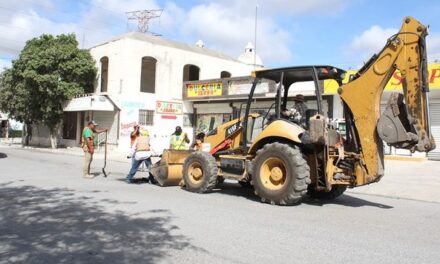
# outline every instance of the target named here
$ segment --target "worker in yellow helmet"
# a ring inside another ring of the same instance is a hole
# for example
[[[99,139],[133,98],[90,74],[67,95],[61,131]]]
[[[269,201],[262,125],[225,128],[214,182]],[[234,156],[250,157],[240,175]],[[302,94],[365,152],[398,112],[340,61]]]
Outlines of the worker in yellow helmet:
[[[190,141],[188,138],[187,134],[184,132],[182,132],[182,128],[179,126],[177,126],[174,133],[171,136],[170,145],[170,149],[177,150],[187,150],[188,148],[188,144]]]
[[[126,178],[128,183],[133,183],[133,178],[142,162],[145,162],[145,167],[149,170],[152,164],[151,159],[152,152],[151,150],[149,133],[147,129],[143,128],[139,128],[139,135],[136,139],[131,149],[133,158],[132,165],[130,170]]]

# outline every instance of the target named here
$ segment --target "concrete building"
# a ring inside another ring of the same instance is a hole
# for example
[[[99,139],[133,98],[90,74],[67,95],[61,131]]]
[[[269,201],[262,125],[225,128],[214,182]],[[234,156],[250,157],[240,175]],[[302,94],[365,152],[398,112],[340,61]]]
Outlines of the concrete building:
[[[187,81],[242,76],[248,76],[255,67],[247,62],[242,62],[222,53],[211,50],[205,47],[202,41],[198,41],[194,46],[165,39],[161,37],[138,33],[128,33],[89,49],[97,64],[98,72],[94,93],[79,96],[66,103],[63,123],[60,133],[60,139],[61,145],[70,146],[77,146],[80,141],[81,132],[87,121],[93,119],[103,127],[109,128],[108,142],[123,149],[129,148],[129,135],[134,123],[147,126],[152,136],[152,140],[158,150],[168,147],[170,136],[178,124],[187,132],[192,139],[195,118],[193,104],[182,100],[183,92],[183,83]],[[49,145],[48,131],[41,127],[33,131],[32,144]],[[212,93],[214,87],[199,87],[198,94]],[[252,55],[256,51],[246,49],[244,53]],[[261,59],[257,63],[262,64]]]

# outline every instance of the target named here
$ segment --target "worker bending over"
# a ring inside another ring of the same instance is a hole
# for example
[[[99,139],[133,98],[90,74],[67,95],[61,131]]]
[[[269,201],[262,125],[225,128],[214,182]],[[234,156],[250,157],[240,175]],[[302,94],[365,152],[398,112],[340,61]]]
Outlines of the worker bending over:
[[[152,163],[151,158],[152,153],[150,143],[150,139],[148,130],[144,128],[139,128],[139,135],[136,139],[132,146],[131,150],[131,154],[133,158],[132,161],[132,165],[130,170],[126,178],[127,183],[133,183],[133,178],[142,162],[144,162],[148,173]]]

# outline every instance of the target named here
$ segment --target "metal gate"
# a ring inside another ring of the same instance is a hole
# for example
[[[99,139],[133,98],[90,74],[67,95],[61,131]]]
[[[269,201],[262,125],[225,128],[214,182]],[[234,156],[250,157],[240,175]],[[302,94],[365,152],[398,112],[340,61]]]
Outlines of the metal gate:
[[[440,160],[440,102],[435,102],[437,103],[431,103],[430,106],[431,126],[431,133],[433,136],[435,140],[437,146],[436,149],[435,149],[428,153],[428,158],[432,160]]]

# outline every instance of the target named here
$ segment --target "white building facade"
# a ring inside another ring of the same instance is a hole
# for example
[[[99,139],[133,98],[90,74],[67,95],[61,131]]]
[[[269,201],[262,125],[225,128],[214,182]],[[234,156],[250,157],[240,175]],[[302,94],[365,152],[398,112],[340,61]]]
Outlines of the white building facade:
[[[94,93],[75,98],[66,104],[63,125],[60,132],[61,145],[70,146],[76,146],[80,143],[81,132],[88,120],[94,120],[103,128],[109,128],[108,142],[123,150],[130,147],[130,133],[135,123],[148,127],[154,148],[160,151],[169,146],[170,137],[176,126],[180,126],[193,139],[195,117],[193,113],[193,103],[182,100],[184,82],[201,80],[242,76],[249,76],[255,67],[218,52],[206,49],[200,41],[195,45],[188,45],[141,33],[128,33],[110,41],[94,47],[90,51],[97,64],[98,72]],[[38,140],[40,145],[47,145],[43,135],[34,134],[34,140]],[[205,93],[212,92],[213,87],[203,87]]]

